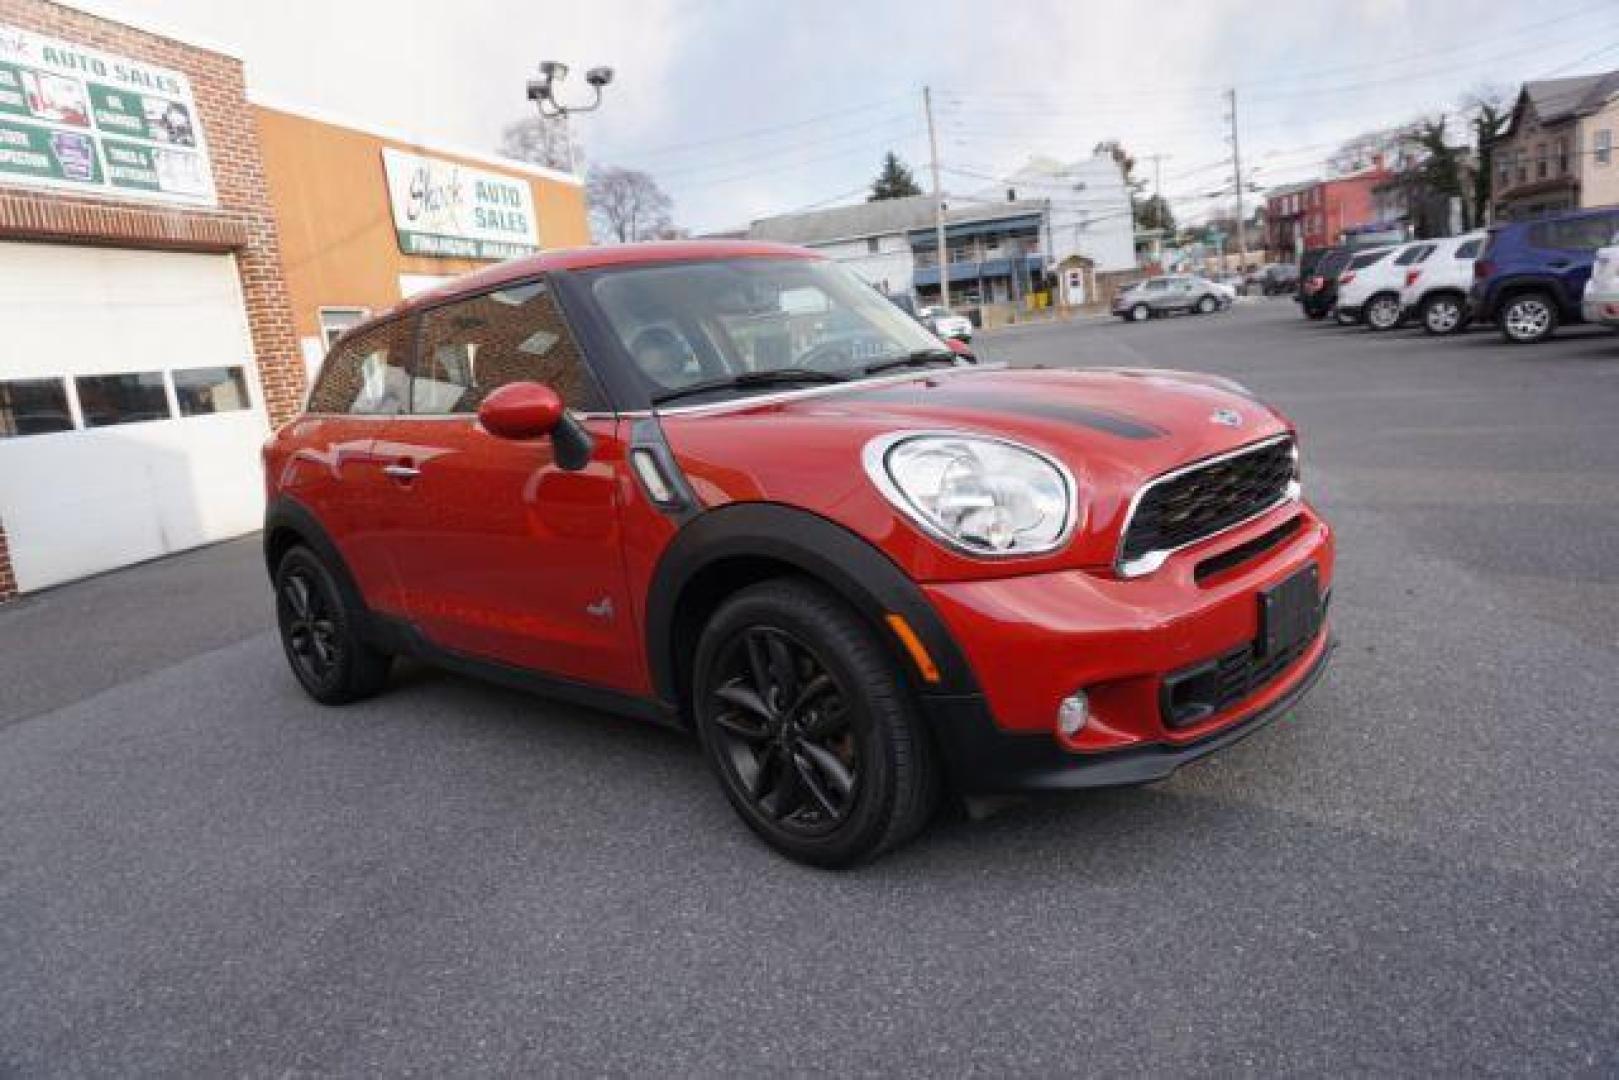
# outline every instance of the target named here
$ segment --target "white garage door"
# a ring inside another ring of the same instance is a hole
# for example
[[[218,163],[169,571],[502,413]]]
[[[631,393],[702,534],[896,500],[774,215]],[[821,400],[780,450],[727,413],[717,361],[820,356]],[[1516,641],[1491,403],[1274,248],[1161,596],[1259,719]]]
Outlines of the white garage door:
[[[233,257],[0,242],[0,509],[20,590],[33,589],[250,531],[262,523],[263,491],[258,451],[268,431]]]

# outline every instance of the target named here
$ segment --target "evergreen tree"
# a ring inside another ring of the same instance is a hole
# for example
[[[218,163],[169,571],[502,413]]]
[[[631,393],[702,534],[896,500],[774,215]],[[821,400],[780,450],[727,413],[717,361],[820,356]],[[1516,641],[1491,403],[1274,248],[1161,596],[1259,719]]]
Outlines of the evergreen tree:
[[[909,168],[900,161],[891,150],[886,155],[879,175],[873,182],[868,201],[878,201],[919,195],[923,193]]]

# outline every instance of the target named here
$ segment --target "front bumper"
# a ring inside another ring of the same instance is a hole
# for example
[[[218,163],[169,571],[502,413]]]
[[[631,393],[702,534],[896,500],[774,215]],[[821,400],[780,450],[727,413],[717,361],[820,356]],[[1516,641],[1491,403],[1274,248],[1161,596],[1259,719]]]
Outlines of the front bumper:
[[[1254,645],[1261,631],[1258,594],[1313,563],[1318,569],[1322,597],[1330,595],[1335,551],[1330,528],[1305,504],[1293,504],[1176,553],[1155,573],[1132,581],[1082,570],[923,587],[972,669],[980,694],[930,698],[926,704],[956,788],[967,794],[1131,784],[1159,779],[1185,764],[1215,751],[1284,713],[1318,678],[1332,649],[1326,621],[1300,652],[1245,697],[1195,723],[1173,728],[1165,717],[1165,678]],[[1059,705],[1076,690],[1084,690],[1090,705],[1090,719],[1077,734],[1065,737],[1056,727]],[[1220,560],[1257,547],[1262,550],[1244,562],[1208,573]]]

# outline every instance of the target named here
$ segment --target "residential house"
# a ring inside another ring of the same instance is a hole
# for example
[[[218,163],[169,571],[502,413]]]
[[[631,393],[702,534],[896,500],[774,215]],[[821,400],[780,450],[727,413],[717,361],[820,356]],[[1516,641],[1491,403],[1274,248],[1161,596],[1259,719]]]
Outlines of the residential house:
[[[808,246],[844,264],[874,286],[891,295],[914,295],[924,303],[940,294],[934,204],[931,195],[870,202],[755,220],[746,232],[747,238]],[[1015,199],[995,202],[948,202],[945,215],[951,302],[972,305],[1015,300],[1044,287],[1047,201]]]
[[[1321,181],[1311,180],[1280,186],[1269,190],[1266,195],[1264,247],[1269,257],[1275,260],[1287,262],[1295,261],[1304,247],[1304,223],[1307,193]]]
[[[1131,195],[1121,168],[1110,153],[1104,152],[1068,164],[1036,156],[1004,181],[1006,196],[1015,199],[1041,199],[1049,205],[1045,251],[1047,271],[1071,259],[1088,260],[1095,271],[1105,273],[1133,269],[1136,265],[1135,236]],[[995,199],[1000,192],[983,192],[979,197]]]
[[[1306,249],[1329,246],[1340,243],[1345,233],[1378,223],[1375,189],[1392,175],[1378,160],[1371,168],[1355,174],[1333,177],[1278,189],[1270,193],[1266,207],[1266,240],[1268,250],[1280,258]]]
[[[1523,85],[1507,126],[1493,146],[1492,209],[1495,220],[1520,220],[1568,210],[1619,203],[1619,163],[1614,162],[1614,132],[1619,129],[1619,70],[1602,74],[1533,81]]]

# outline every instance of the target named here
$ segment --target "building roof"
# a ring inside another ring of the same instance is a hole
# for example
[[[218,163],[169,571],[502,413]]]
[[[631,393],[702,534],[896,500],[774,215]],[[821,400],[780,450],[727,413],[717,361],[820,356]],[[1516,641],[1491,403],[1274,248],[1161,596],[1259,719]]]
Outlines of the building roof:
[[[1549,123],[1588,113],[1599,107],[1619,91],[1619,70],[1605,73],[1525,82],[1519,103],[1526,99],[1532,104],[1541,123]]]
[[[932,195],[922,195],[875,201],[760,219],[753,222],[746,235],[753,240],[795,244],[818,244],[885,235],[903,234],[929,228],[934,225],[934,205]],[[945,219],[948,224],[998,220],[1041,213],[1046,207],[1045,200],[999,201],[947,201]]]

